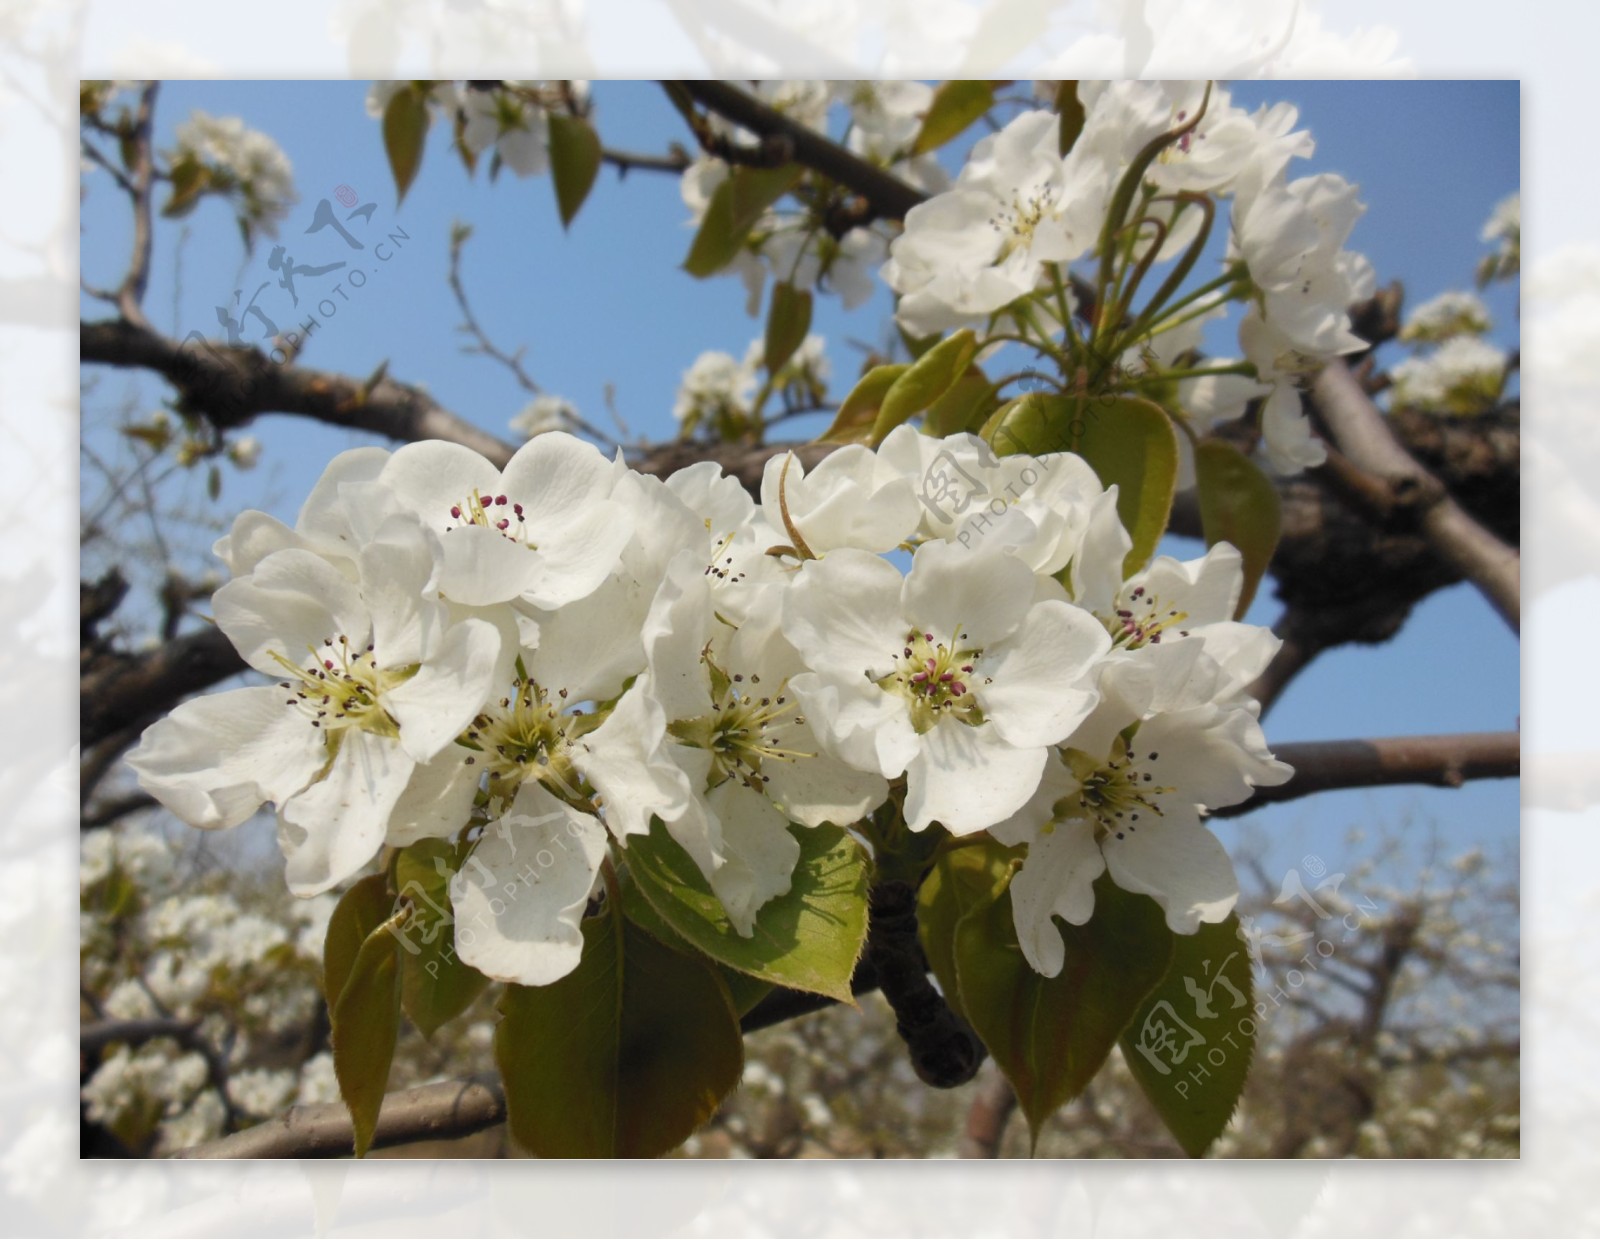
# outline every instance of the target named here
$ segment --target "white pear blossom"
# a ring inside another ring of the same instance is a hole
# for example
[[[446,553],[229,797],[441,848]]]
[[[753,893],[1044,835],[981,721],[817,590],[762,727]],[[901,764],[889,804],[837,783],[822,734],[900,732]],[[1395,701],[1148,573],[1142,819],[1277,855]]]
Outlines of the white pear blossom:
[[[1027,858],[1010,886],[1016,929],[1025,958],[1042,975],[1057,976],[1064,961],[1064,944],[1052,918],[1083,925],[1093,913],[1093,881],[1105,872],[1123,889],[1152,896],[1162,908],[1172,931],[1187,934],[1226,917],[1238,898],[1238,883],[1226,850],[1200,819],[1201,810],[1237,804],[1256,787],[1283,783],[1293,772],[1270,755],[1251,706],[1218,704],[1217,694],[1224,677],[1200,642],[1161,645],[1148,659],[1107,664],[1099,678],[1100,704],[1048,762],[1033,795],[1016,815],[990,829],[1000,843],[1028,845]]]
[[[1489,331],[1492,325],[1487,307],[1475,293],[1459,290],[1447,290],[1420,305],[1408,315],[1399,338],[1406,342],[1432,343],[1463,335],[1480,335]]]
[[[213,604],[218,623],[251,667],[282,680],[277,686],[245,688],[190,700],[150,728],[128,760],[144,788],[190,825],[211,828],[238,825],[268,801],[276,803],[291,890],[314,895],[347,878],[375,855],[419,765],[439,755],[477,713],[495,672],[501,642],[493,625],[474,618],[451,624],[445,606],[422,595],[435,570],[429,537],[403,516],[384,526],[380,538],[359,551],[360,585],[315,553],[294,547],[274,553],[217,592]]]
[[[979,141],[952,189],[910,209],[882,276],[901,297],[896,318],[913,335],[941,332],[986,316],[1034,290],[1046,264],[1071,262],[1095,245],[1112,185],[1100,162],[1091,158],[1059,157],[1057,117],[1047,112],[1025,112],[1003,129]]]
[[[1058,599],[1036,600],[1036,577],[1024,563],[1005,554],[974,552],[939,540],[920,546],[904,579],[886,560],[847,548],[805,566],[785,596],[783,630],[812,670],[790,680],[816,733],[839,757],[859,769],[907,779],[906,821],[916,831],[938,821],[955,834],[971,833],[1009,817],[1033,793],[1050,746],[1066,737],[1097,700],[1086,676],[1110,647],[1106,631],[1091,615]]]
[[[821,748],[788,682],[806,666],[779,630],[780,594],[771,590],[758,591],[752,611],[736,626],[713,607],[716,593],[697,556],[688,551],[674,561],[644,628],[650,671],[629,693],[651,696],[662,710],[665,734],[651,759],[672,763],[685,777],[665,784],[663,802],[630,805],[629,814],[657,814],[697,861],[740,935],[752,934],[755,914],[766,901],[787,891],[799,846],[787,829],[790,821],[807,826],[858,821],[883,801],[889,789],[880,775],[854,770]]]
[[[1499,400],[1507,377],[1509,358],[1504,350],[1483,339],[1473,336],[1456,336],[1448,339],[1429,352],[1408,358],[1394,366],[1389,373],[1393,383],[1391,402],[1396,409],[1404,407],[1458,414],[1475,414],[1492,410]]]
[[[246,226],[276,237],[278,225],[298,197],[294,189],[291,163],[277,143],[264,133],[248,128],[240,117],[215,117],[197,108],[176,130],[175,162],[191,161],[208,171],[211,188],[229,195]]]
[[[508,422],[509,427],[527,439],[552,431],[565,431],[572,427],[577,412],[572,403],[565,398],[548,394],[540,394]]]
[[[688,371],[684,373],[673,408],[673,415],[686,435],[704,425],[715,427],[743,424],[750,416],[758,379],[757,368],[748,357],[742,362],[722,351],[707,351],[700,354]]]
[[[852,443],[832,451],[809,473],[795,454],[783,454],[767,459],[762,479],[761,502],[769,526],[784,533],[786,543],[796,530],[806,549],[819,556],[846,546],[874,552],[888,551],[899,545],[917,529],[922,514],[909,477],[890,460],[862,445]]]
[[[539,176],[548,169],[548,114],[538,97],[543,83],[532,81],[506,81],[486,90],[471,85],[459,92],[459,104],[463,121],[461,144],[475,156],[491,148],[504,164],[519,177]]]
[[[477,607],[521,598],[539,607],[555,607],[589,595],[612,570],[633,532],[633,515],[627,506],[611,498],[627,468],[619,460],[610,462],[591,445],[563,432],[548,432],[525,443],[502,470],[468,447],[436,440],[407,444],[395,452],[379,474],[378,484],[441,536],[442,553],[437,584],[442,595],[458,603]]]

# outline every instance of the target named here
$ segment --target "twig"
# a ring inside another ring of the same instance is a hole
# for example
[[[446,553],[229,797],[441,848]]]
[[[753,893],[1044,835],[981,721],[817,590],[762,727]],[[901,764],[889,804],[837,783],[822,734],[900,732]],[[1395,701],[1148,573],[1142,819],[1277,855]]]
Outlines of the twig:
[[[129,145],[133,153],[133,164],[130,173],[134,226],[134,236],[130,266],[119,289],[118,304],[122,317],[133,323],[144,323],[142,303],[148,283],[153,245],[151,194],[154,171],[152,140],[154,103],[159,89],[159,82],[149,81],[141,89]]]
[[[1472,518],[1450,495],[1446,488],[1402,447],[1383,417],[1344,362],[1336,359],[1328,364],[1313,383],[1312,396],[1322,419],[1351,465],[1387,484],[1394,505],[1416,512],[1419,526],[1437,553],[1479,589],[1514,630],[1520,632],[1520,558],[1517,552]]]
[[[1520,771],[1520,735],[1515,732],[1498,732],[1294,743],[1275,746],[1276,756],[1296,769],[1293,777],[1281,786],[1259,788],[1247,802],[1213,811],[1213,817],[1229,817],[1250,812],[1265,804],[1286,801],[1329,790],[1407,784],[1419,784],[1455,788],[1470,780],[1516,777]]]
[[[850,226],[862,226],[876,219],[902,219],[910,209],[926,200],[926,195],[888,171],[862,159],[826,136],[796,121],[728,82],[710,80],[669,83],[702,105],[764,138],[781,137],[790,143],[794,160],[820,173],[857,194],[862,201],[852,216]]]

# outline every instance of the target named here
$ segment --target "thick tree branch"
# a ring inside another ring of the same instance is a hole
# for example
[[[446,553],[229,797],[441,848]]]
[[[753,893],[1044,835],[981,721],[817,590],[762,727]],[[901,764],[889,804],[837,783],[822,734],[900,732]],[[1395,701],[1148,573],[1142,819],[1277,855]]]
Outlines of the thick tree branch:
[[[365,382],[344,375],[275,362],[255,348],[226,345],[192,335],[181,344],[144,325],[124,319],[82,322],[80,329],[80,353],[82,362],[152,370],[164,376],[178,389],[183,404],[223,428],[239,426],[264,413],[296,414],[402,441],[438,439],[464,444],[503,467],[515,448],[445,409],[422,390],[381,375]]]
[[[1520,770],[1520,733],[1500,732],[1281,744],[1275,747],[1276,756],[1296,769],[1293,777],[1282,786],[1259,788],[1248,802],[1215,811],[1214,817],[1229,817],[1253,811],[1266,804],[1291,800],[1329,790],[1408,784],[1419,784],[1455,788],[1470,780],[1518,777]]]
[[[712,80],[671,82],[696,101],[738,125],[765,138],[781,138],[789,144],[794,160],[820,173],[855,193],[862,201],[851,214],[850,227],[864,225],[875,219],[902,219],[911,208],[926,200],[925,195],[893,174],[862,159],[825,135],[797,122],[730,83]]]
[[[217,628],[209,626],[171,641],[148,655],[136,657],[110,657],[85,671],[80,680],[80,737],[83,746],[91,746],[124,729],[136,728],[170,709],[184,698],[246,668],[229,639]]]
[[[1322,418],[1350,465],[1386,485],[1394,506],[1415,512],[1419,526],[1440,556],[1481,590],[1514,630],[1520,630],[1520,555],[1469,515],[1452,497],[1443,484],[1402,447],[1382,415],[1347,366],[1337,358],[1325,367],[1312,386],[1313,399]]]

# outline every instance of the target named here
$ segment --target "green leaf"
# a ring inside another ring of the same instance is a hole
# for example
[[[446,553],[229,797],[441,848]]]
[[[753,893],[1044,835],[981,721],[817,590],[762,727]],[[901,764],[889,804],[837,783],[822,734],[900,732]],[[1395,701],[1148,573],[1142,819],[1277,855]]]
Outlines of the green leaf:
[[[908,364],[888,364],[874,367],[863,376],[841,404],[834,421],[817,442],[830,443],[867,443],[871,441],[872,428],[884,398],[897,379],[911,368]]]
[[[460,960],[455,951],[454,919],[449,890],[450,879],[459,867],[458,848],[449,840],[427,839],[405,848],[397,858],[395,875],[400,897],[409,900],[412,910],[403,930],[397,931],[402,949],[402,1004],[406,1015],[425,1037],[431,1039],[439,1028],[462,1014],[489,984],[489,979]]]
[[[1208,546],[1224,541],[1231,543],[1241,552],[1244,573],[1243,588],[1233,617],[1238,620],[1245,614],[1270,564],[1282,531],[1282,506],[1277,489],[1261,469],[1227,441],[1207,437],[1196,446],[1194,455],[1198,498],[1203,532]]]
[[[912,154],[921,154],[937,149],[956,137],[994,106],[994,84],[988,81],[952,79],[944,82],[937,88],[912,148]]]
[[[955,928],[954,957],[964,1013],[1015,1090],[1035,1142],[1046,1119],[1089,1084],[1152,988],[1161,981],[1172,955],[1172,935],[1158,906],[1148,897],[1122,891],[1104,875],[1095,884],[1095,912],[1086,926],[1059,925],[1065,944],[1065,961],[1060,975],[1048,979],[1031,969],[1017,942],[1009,889],[985,906],[967,913]]]
[[[1067,155],[1075,144],[1082,131],[1086,118],[1085,110],[1078,93],[1078,82],[1074,80],[1059,82],[1055,103],[1055,108],[1059,116],[1059,153],[1063,156]]]
[[[398,1033],[401,1005],[399,942],[395,932],[403,913],[375,928],[360,946],[332,1014],[331,1042],[335,1072],[343,1099],[353,1119],[355,1156],[363,1157],[371,1145],[387,1084]]]
[[[427,103],[427,92],[415,82],[396,92],[385,109],[382,125],[384,143],[397,191],[397,202],[402,201],[420,168],[425,139],[431,118]]]
[[[560,217],[564,227],[569,226],[591,190],[601,166],[601,142],[596,132],[586,119],[554,111],[548,115],[549,150],[552,176]]]
[[[1092,466],[1104,486],[1118,485],[1118,513],[1134,543],[1124,562],[1124,577],[1146,565],[1168,524],[1176,485],[1178,444],[1168,415],[1158,405],[1141,397],[1122,395],[1071,397],[1032,392],[1000,408],[984,427],[983,434],[999,455],[1069,451],[1079,454]]]
[[[918,890],[918,931],[925,955],[949,1007],[963,1017],[955,957],[956,928],[968,913],[987,908],[1010,878],[1012,860],[1020,850],[1003,848],[995,842],[985,842],[943,852],[931,867]]]
[[[773,170],[738,166],[714,190],[683,267],[692,275],[703,278],[715,274],[735,258],[763,213],[797,182],[803,171],[799,164],[788,164]]]
[[[1142,1089],[1186,1153],[1199,1158],[1227,1125],[1242,1093],[1254,1050],[1256,1026],[1251,965],[1236,915],[1230,915],[1223,923],[1202,924],[1194,935],[1174,935],[1175,951],[1165,977],[1145,1001],[1121,1040],[1124,1058]]]
[[[941,396],[930,406],[924,419],[923,427],[928,434],[941,437],[961,432],[975,432],[984,424],[994,407],[997,391],[982,370],[975,365],[969,365],[966,372]]]
[[[652,1157],[671,1151],[712,1117],[721,1099],[737,1085],[743,1069],[743,1041],[728,991],[708,961],[666,947],[612,910],[583,922],[584,950],[577,970],[543,988],[508,986],[500,1001],[501,1020],[495,1032],[495,1055],[505,1088],[508,1126],[519,1146],[539,1157]]]
[[[220,497],[222,482],[220,468],[214,464],[209,467],[207,475],[207,490],[208,498],[214,501]]]
[[[385,875],[378,874],[362,878],[341,896],[330,918],[325,936],[323,964],[323,992],[330,1014],[335,1008],[353,968],[361,946],[372,933],[395,913],[395,899],[389,894]]]
[[[733,929],[721,904],[688,854],[656,819],[648,836],[631,835],[625,848],[629,870],[649,903],[674,932],[714,961],[773,984],[825,995],[853,1005],[850,981],[865,941],[867,925],[867,864],[861,848],[847,832],[830,824],[815,828],[789,827],[801,849],[788,892],[761,906],[751,937],[743,937]]]
[[[160,211],[165,218],[179,218],[191,212],[211,183],[211,174],[204,166],[192,157],[185,157],[174,164],[170,170],[171,193]]]
[[[966,371],[977,351],[978,343],[972,330],[963,328],[931,348],[894,381],[884,396],[873,425],[871,442],[877,446],[895,428],[926,409],[951,388]]]
[[[665,945],[679,951],[695,953],[695,949],[664,920],[643,894],[629,869],[624,866],[619,877],[624,913],[630,921]],[[745,973],[712,962],[728,989],[736,1012],[741,1018],[775,987]]]
[[[809,290],[798,290],[788,282],[775,282],[773,288],[764,341],[764,362],[769,374],[777,374],[789,360],[804,341],[811,325],[813,306],[813,295]]]
[[[942,332],[935,332],[921,336],[914,336],[907,331],[904,326],[897,323],[896,330],[909,355],[914,362],[944,338]]]

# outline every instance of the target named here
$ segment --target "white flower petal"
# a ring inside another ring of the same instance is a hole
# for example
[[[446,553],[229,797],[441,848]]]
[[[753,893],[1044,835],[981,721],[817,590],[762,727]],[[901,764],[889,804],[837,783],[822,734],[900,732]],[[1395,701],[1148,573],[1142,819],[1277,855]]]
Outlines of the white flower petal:
[[[987,724],[974,727],[947,719],[922,736],[918,755],[907,767],[906,821],[910,829],[919,832],[936,820],[956,836],[985,829],[1010,817],[1031,798],[1038,786],[1048,754],[1047,748],[1019,749],[1008,746]]]
[[[982,649],[1013,634],[1027,613],[1034,597],[1034,575],[1027,565],[1011,556],[969,549],[953,542],[933,541],[918,548],[904,586],[904,614],[943,643],[957,638],[961,647]]]
[[[482,708],[497,670],[501,636],[495,625],[483,619],[467,619],[449,628],[433,657],[410,679],[385,694],[383,702],[400,726],[400,743],[415,761],[427,762],[452,742]]]
[[[401,847],[429,838],[452,838],[468,824],[483,767],[467,763],[477,755],[464,747],[451,744],[429,762],[416,766],[390,817],[385,842],[389,846]]]
[[[1088,612],[1063,602],[1043,602],[1032,607],[1020,629],[1010,638],[986,650],[974,678],[973,690],[989,722],[1004,741],[1018,747],[1050,745],[1064,740],[1088,715],[1099,698],[1088,677],[1096,664],[1110,649],[1110,640],[1103,626]]]
[[[840,549],[821,560],[807,563],[787,590],[783,607],[783,632],[811,668],[841,679],[880,679],[894,669],[907,632],[900,608],[901,576],[890,563],[875,555],[855,549]]]
[[[748,938],[753,934],[755,917],[764,903],[789,891],[801,849],[782,814],[763,796],[730,779],[708,794],[707,801],[721,824],[721,860],[710,881],[737,933]]]
[[[195,698],[183,703],[145,731],[139,745],[124,760],[138,775],[140,785],[180,818],[196,828],[234,827],[249,818],[266,800],[281,802],[305,786],[327,760],[322,736],[302,712],[286,704],[286,692],[274,686],[245,688]]]
[[[1126,890],[1151,896],[1164,909],[1168,926],[1176,933],[1193,934],[1201,922],[1220,922],[1232,911],[1239,894],[1237,879],[1226,849],[1191,810],[1166,804],[1164,816],[1144,815],[1135,830],[1131,825],[1102,839],[1101,848],[1113,881]]]
[[[1090,824],[1082,819],[1058,823],[1029,843],[1028,856],[1009,887],[1019,944],[1028,963],[1043,976],[1056,977],[1064,964],[1064,942],[1052,918],[1058,915],[1074,926],[1088,922],[1094,910],[1093,883],[1107,867]]]
[[[306,667],[326,640],[345,636],[356,649],[365,648],[370,634],[370,619],[356,586],[320,555],[301,549],[287,549],[264,558],[250,576],[225,583],[213,596],[213,615],[246,662],[269,675],[281,676],[284,670],[275,653],[297,667]]]
[[[535,783],[524,783],[509,814],[485,829],[484,835],[451,884],[456,948],[461,960],[493,979],[528,986],[547,985],[565,976],[579,965],[583,944],[581,921],[607,846],[605,830],[596,818],[564,805]]]
[[[393,740],[352,729],[342,733],[337,754],[326,774],[280,806],[278,839],[287,861],[286,874],[290,891],[299,896],[314,896],[350,877],[373,858],[385,839],[390,812],[405,789],[415,764]]]

